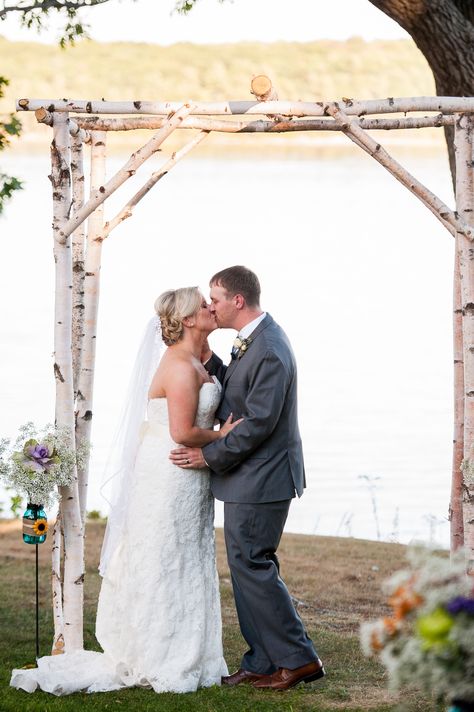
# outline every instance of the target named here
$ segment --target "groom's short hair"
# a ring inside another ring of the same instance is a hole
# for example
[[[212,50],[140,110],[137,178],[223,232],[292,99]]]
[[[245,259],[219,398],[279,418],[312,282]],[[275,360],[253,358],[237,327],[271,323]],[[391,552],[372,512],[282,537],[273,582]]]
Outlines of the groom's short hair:
[[[210,286],[219,286],[224,288],[231,297],[240,294],[244,297],[247,305],[251,307],[255,307],[259,306],[260,300],[260,284],[257,275],[249,269],[240,265],[236,265],[217,272],[210,280]]]

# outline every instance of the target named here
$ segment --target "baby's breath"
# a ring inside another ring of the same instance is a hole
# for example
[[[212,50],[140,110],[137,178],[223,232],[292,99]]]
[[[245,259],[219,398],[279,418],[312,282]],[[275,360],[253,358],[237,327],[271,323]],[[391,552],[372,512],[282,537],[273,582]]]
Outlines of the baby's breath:
[[[464,552],[459,552],[451,559],[434,554],[421,549],[413,549],[410,554],[410,566],[405,572],[399,572],[388,581],[385,586],[391,611],[390,615],[376,621],[362,624],[361,640],[364,653],[378,657],[388,670],[392,686],[396,688],[407,686],[422,686],[437,699],[451,701],[456,699],[474,703],[474,579],[466,575],[466,561]]]
[[[0,439],[0,478],[7,486],[11,487],[33,504],[41,504],[49,508],[58,498],[57,487],[70,485],[76,476],[77,468],[82,468],[86,464],[90,446],[88,442],[82,440],[74,450],[74,435],[69,428],[49,424],[39,430],[31,421],[20,427],[17,437],[13,443],[6,439]],[[24,455],[26,449],[32,443],[43,446],[51,456],[45,458],[46,463],[40,471],[36,471],[29,465],[33,460]]]

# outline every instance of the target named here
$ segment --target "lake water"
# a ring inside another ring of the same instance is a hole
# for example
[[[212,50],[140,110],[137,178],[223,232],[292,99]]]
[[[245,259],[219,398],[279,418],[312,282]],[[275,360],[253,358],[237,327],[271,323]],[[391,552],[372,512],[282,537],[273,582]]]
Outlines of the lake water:
[[[305,157],[268,159],[257,155],[240,159],[212,158],[198,152],[177,166],[139,205],[133,217],[122,224],[104,244],[93,431],[93,451],[88,509],[107,510],[99,492],[103,466],[141,333],[152,312],[155,297],[166,288],[199,283],[206,294],[209,275],[226,266],[242,262],[255,270],[262,281],[262,304],[288,332],[299,363],[300,422],[305,451],[308,485],[305,495],[292,505],[286,531],[374,538],[408,541],[414,538],[449,544],[449,525],[447,521],[451,473],[452,413],[452,290],[453,240],[426,208],[371,159],[354,148],[332,157],[308,143]],[[54,381],[52,371],[54,293],[48,148],[41,154],[2,154],[2,169],[27,180],[0,222],[2,258],[0,264],[1,435],[13,435],[19,425],[30,419],[40,425],[54,418]],[[403,150],[401,161],[450,205],[454,202],[445,154],[421,155]],[[105,214],[110,219],[164,158],[156,157],[112,198]],[[221,355],[229,352],[234,332],[222,331],[212,336],[212,345]],[[113,156],[108,167],[108,177],[124,162],[127,156]],[[222,524],[222,508],[217,506],[216,523]]]

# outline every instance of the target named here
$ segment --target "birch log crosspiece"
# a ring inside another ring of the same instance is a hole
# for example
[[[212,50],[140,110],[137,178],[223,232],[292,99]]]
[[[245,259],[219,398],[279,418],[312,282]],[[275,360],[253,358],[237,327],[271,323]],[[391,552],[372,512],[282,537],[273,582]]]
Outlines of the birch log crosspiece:
[[[84,143],[90,143],[90,136],[87,130],[82,129],[74,120],[69,117],[69,131],[72,137]],[[43,107],[35,110],[35,116],[38,122],[49,126],[53,126],[53,114],[49,112]]]
[[[71,208],[70,139],[67,113],[54,116],[54,136],[51,148],[52,162],[51,180],[53,191],[53,230],[56,284],[55,293],[54,368],[56,387],[56,407],[55,420],[57,425],[66,427],[70,433],[70,448],[75,449],[74,399],[72,357],[72,258],[71,239],[61,236],[62,227],[69,216]],[[55,625],[53,653],[81,649],[83,645],[83,588],[84,566],[84,535],[80,514],[77,475],[71,485],[60,488],[61,517],[64,534],[64,559],[62,597],[63,603],[61,611],[58,587],[55,588]],[[53,554],[53,566],[58,559]],[[57,578],[60,572],[55,572],[53,579]]]
[[[347,115],[354,116],[364,116],[370,114],[387,114],[430,111],[448,113],[474,112],[474,97],[390,97],[385,99],[359,100],[343,98],[340,104]],[[49,112],[69,112],[88,114],[168,115],[176,111],[183,105],[178,102],[124,101],[106,101],[31,99],[24,98],[17,102],[17,111],[31,111],[46,107]],[[326,116],[327,102],[277,101],[258,102],[252,101],[226,101],[224,102],[194,102],[193,114],[210,116],[229,115],[279,115],[296,118],[306,116]]]
[[[278,133],[312,131],[340,131],[340,125],[332,119],[290,119],[277,121],[273,120],[236,120],[208,118],[189,116],[180,124],[179,129],[193,129],[226,133]],[[393,118],[389,119],[360,117],[352,120],[358,125],[368,130],[418,129],[454,125],[454,115],[448,115],[438,114],[434,116]],[[112,118],[76,116],[77,126],[89,130],[123,131],[140,130],[155,130],[163,126],[165,120],[161,117],[149,117],[145,116]]]
[[[102,202],[89,217],[87,233],[87,245],[85,261],[84,296],[84,315],[81,356],[76,403],[76,442],[90,441],[93,410],[93,392],[97,335],[97,324],[100,288],[101,253],[102,249],[104,204]],[[106,137],[106,131],[91,132],[91,160],[90,193],[94,194],[105,181]],[[81,518],[84,526],[86,514],[89,466],[89,457],[85,465],[78,473],[79,495]]]
[[[168,136],[179,126],[183,119],[191,112],[192,108],[191,104],[184,104],[174,114],[170,115],[161,129],[141,148],[133,154],[123,168],[118,171],[108,182],[93,193],[81,210],[68,220],[61,230],[61,234],[64,239],[72,233],[81,222],[85,219],[129,178],[134,175],[136,171],[152,154],[156,152]]]
[[[462,305],[464,379],[464,441],[462,471],[462,482],[464,543],[468,557],[468,569],[474,573],[474,248],[463,232],[459,232],[457,238],[459,262]],[[467,221],[474,224],[474,202],[473,133],[474,126],[472,115],[460,115],[457,120],[455,126],[456,194],[457,212]]]

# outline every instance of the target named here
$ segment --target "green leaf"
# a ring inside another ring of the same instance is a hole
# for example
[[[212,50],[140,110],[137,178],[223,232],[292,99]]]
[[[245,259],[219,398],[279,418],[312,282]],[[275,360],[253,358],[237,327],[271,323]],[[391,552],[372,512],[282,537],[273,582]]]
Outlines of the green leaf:
[[[17,178],[0,173],[0,215],[2,214],[5,206],[5,203],[11,198],[14,191],[17,190],[23,189],[23,182]]]

